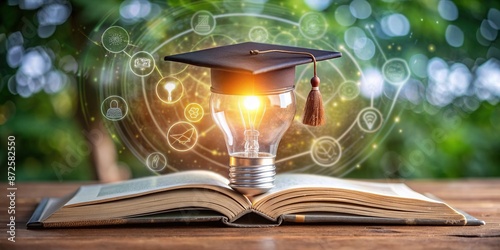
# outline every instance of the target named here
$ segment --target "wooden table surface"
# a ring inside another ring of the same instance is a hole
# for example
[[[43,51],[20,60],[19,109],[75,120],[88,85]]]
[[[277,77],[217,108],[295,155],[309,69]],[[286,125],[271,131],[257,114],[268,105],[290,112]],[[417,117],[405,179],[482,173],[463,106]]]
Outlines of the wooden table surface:
[[[287,225],[271,228],[232,228],[217,224],[206,224],[138,226],[129,226],[98,228],[27,230],[25,224],[42,197],[60,197],[76,189],[82,183],[18,183],[16,194],[16,242],[12,243],[7,240],[6,225],[8,221],[7,187],[5,183],[1,185],[3,192],[0,207],[2,231],[0,242],[0,249],[161,249],[267,249],[387,249],[500,249],[500,179],[476,179],[474,180],[428,181],[407,181],[408,185],[416,191],[432,193],[456,208],[461,209],[486,222],[486,226],[400,226],[378,225]]]

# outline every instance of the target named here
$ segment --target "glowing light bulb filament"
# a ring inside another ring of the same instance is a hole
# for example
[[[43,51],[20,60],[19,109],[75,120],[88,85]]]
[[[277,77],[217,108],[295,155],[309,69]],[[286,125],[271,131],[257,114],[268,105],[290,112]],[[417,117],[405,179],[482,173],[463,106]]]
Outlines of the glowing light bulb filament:
[[[255,110],[259,108],[260,104],[260,100],[255,96],[247,96],[246,98],[245,96],[243,103],[246,110]]]
[[[242,105],[240,106],[240,110],[242,121],[246,126],[244,133],[245,141],[245,155],[248,157],[258,157],[259,147],[259,143],[258,138],[260,134],[257,129],[260,123],[261,117],[263,113],[260,107],[261,105],[259,97],[253,96],[246,96],[242,101]]]

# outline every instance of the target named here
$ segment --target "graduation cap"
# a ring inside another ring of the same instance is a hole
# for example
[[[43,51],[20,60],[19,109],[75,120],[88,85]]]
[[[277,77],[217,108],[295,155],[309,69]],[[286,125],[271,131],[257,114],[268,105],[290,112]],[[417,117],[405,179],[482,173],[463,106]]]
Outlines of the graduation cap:
[[[319,89],[319,79],[316,73],[316,61],[324,60],[341,57],[341,53],[337,52],[260,43],[247,42],[242,43],[168,56],[163,59],[167,61],[179,62],[198,66],[211,68],[211,91],[215,93],[233,95],[266,95],[283,93],[294,89],[295,79],[295,66],[308,63],[314,62],[314,76],[311,80],[312,88],[307,99],[304,116],[303,123],[314,126],[325,124],[321,96]]]

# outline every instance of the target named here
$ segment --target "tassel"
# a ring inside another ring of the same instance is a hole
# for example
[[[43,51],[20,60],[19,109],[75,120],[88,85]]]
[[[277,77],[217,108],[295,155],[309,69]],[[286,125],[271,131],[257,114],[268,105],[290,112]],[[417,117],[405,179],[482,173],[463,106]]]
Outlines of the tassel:
[[[312,88],[307,98],[304,110],[303,123],[304,124],[312,126],[319,126],[324,125],[326,121],[324,113],[324,109],[321,94],[319,90],[320,79],[315,75],[311,80],[311,84]]]
[[[277,53],[298,54],[310,56],[313,61],[314,69],[314,76],[311,81],[312,88],[308,96],[305,107],[304,112],[303,120],[303,124],[313,126],[320,126],[326,124],[326,119],[324,113],[324,109],[321,94],[319,90],[320,79],[317,75],[317,64],[315,56],[313,54],[306,52],[295,51],[281,50],[266,50],[262,51],[256,50],[250,50],[250,55],[255,55],[269,53]]]

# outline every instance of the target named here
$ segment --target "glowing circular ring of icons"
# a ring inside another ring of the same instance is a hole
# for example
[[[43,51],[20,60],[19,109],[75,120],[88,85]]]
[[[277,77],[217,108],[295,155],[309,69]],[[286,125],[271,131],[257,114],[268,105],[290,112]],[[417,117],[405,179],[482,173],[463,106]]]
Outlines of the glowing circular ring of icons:
[[[360,93],[360,90],[358,84],[353,81],[346,81],[339,86],[339,90],[340,96],[342,99],[343,100],[352,100],[356,98]]]
[[[324,136],[315,140],[312,145],[310,153],[313,160],[317,165],[324,167],[330,167],[336,164],[340,159],[342,155],[342,150],[340,145],[337,140],[332,137],[328,136]]]
[[[199,133],[194,125],[203,125],[196,123],[202,120],[205,114],[200,104],[189,102],[190,88],[185,89],[182,82],[174,77],[169,76],[161,79],[155,87],[155,93],[162,102],[168,104],[183,103],[188,104],[184,109],[185,123],[182,119],[182,113],[176,112],[177,120],[168,120],[168,125],[155,125],[166,134],[167,141],[172,150],[179,151],[190,151],[198,142]],[[262,26],[242,26],[240,33],[236,35],[234,39],[248,39],[254,42],[267,42],[295,46],[308,40],[329,39],[326,35],[328,27],[324,14],[317,12],[308,12],[303,15],[297,24],[297,15],[291,20],[283,19],[286,24],[290,24],[294,27],[289,29],[279,27],[276,31],[267,21],[260,24],[270,28],[268,29]],[[344,150],[337,139],[319,134],[320,137],[314,140],[308,153],[315,164],[332,170],[334,165],[339,163]],[[214,32],[218,21],[219,25],[225,22],[224,15],[214,16],[211,12],[203,10],[189,15],[183,34],[197,35],[218,36],[220,32]],[[102,44],[106,50],[115,53],[123,52],[129,45],[135,44],[126,30],[118,26],[112,26],[105,30],[101,37]],[[409,79],[411,73],[407,62],[399,58],[393,58],[385,62],[381,68],[383,79],[392,85],[402,85]],[[146,51],[140,51],[130,56],[129,68],[136,76],[143,77],[153,74],[157,66],[154,57]],[[372,107],[361,110],[356,117],[356,122],[362,131],[369,133],[374,133],[382,128],[384,118],[378,109]],[[109,96],[101,103],[101,112],[108,120],[115,121],[123,119],[128,111],[128,106],[124,99],[108,99],[114,96]],[[345,80],[338,86],[337,93],[342,100],[349,101],[360,96],[360,83],[355,80]],[[136,150],[143,155],[148,154],[146,164],[149,169],[154,172],[162,171],[167,165],[167,159],[161,152],[144,152],[142,148]],[[171,67],[169,74],[174,76],[188,67],[187,65]],[[109,108],[118,108],[122,110],[121,119],[112,117],[120,117],[119,112],[110,112],[111,119],[107,114]],[[229,11],[232,15],[227,16],[246,17],[245,13],[233,13]],[[212,38],[214,42],[218,42],[217,38]],[[177,33],[178,37],[182,38],[181,33]],[[144,59],[151,59],[150,64]],[[175,117],[173,113],[169,118]],[[189,99],[179,101],[184,98]]]
[[[150,75],[154,70],[156,65],[155,66],[155,61],[153,56],[149,53],[145,51],[140,51],[131,56],[129,63],[130,70],[136,75],[140,77],[142,77]]]
[[[379,110],[372,107],[368,107],[360,111],[357,118],[357,123],[361,130],[367,133],[371,133],[375,132],[380,129],[383,123],[383,117],[380,111]]]
[[[146,164],[149,169],[156,172],[162,171],[166,166],[167,164],[167,159],[164,154],[163,154],[159,152],[154,152],[149,155],[146,160]]]
[[[130,38],[128,32],[123,28],[119,26],[111,26],[104,31],[101,37],[101,42],[104,48],[110,52],[115,53],[119,53],[123,51],[129,44],[129,42]]]
[[[304,37],[312,40],[316,40],[322,38],[326,33],[328,24],[325,18],[321,13],[313,12],[308,12],[302,16],[299,22],[299,29],[301,33]]]
[[[181,81],[176,78],[168,76],[163,78],[159,80],[156,86],[156,94],[159,99],[163,102],[168,104],[172,104],[175,103],[180,100],[184,93],[184,87]]]
[[[194,126],[190,123],[181,121],[174,124],[168,129],[167,134],[167,141],[170,147],[178,151],[182,152],[187,151],[191,149],[196,145],[198,138],[198,132]]]
[[[400,58],[393,58],[388,60],[383,64],[382,71],[384,80],[391,84],[398,86],[404,84],[410,77],[410,69],[408,63],[404,60]]]
[[[103,116],[107,119],[111,121],[116,121],[121,120],[127,115],[128,111],[128,106],[124,98],[121,97],[116,95],[112,95],[103,100],[101,104],[101,112]]]
[[[216,24],[216,21],[213,15],[208,11],[203,10],[197,12],[192,16],[191,21],[191,27],[196,34],[203,35],[207,35],[211,33],[215,28]]]
[[[268,33],[267,29],[261,26],[256,26],[251,28],[248,35],[249,39],[253,42],[260,42],[262,43],[267,41],[269,37],[269,33]]]
[[[184,110],[184,114],[186,119],[191,122],[199,122],[204,116],[204,111],[203,107],[199,104],[195,103],[191,103],[187,105]]]

